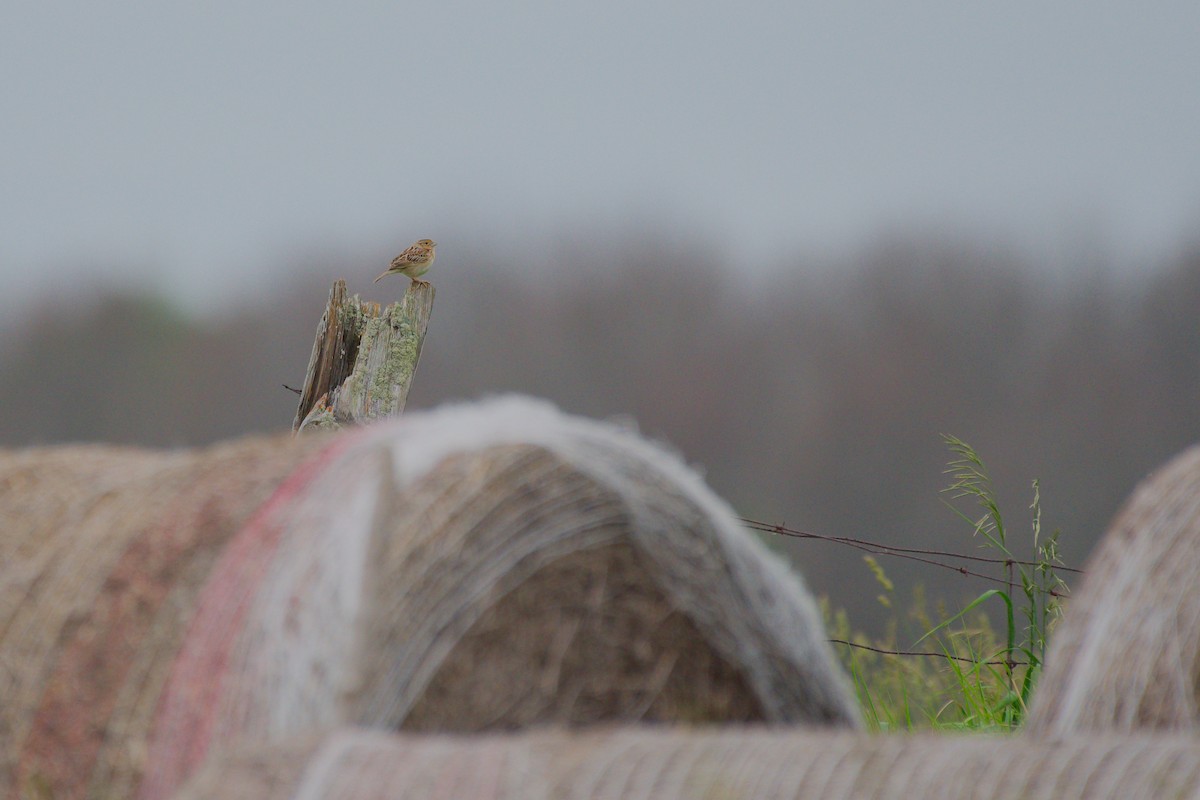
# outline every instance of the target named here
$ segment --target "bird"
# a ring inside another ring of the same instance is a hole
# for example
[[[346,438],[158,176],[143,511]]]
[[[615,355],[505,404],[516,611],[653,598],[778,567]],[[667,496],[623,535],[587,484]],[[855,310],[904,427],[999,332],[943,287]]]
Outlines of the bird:
[[[426,273],[435,260],[435,250],[437,243],[430,239],[420,239],[393,259],[389,268],[373,281],[377,282],[389,274],[402,274],[410,278],[414,284],[428,285],[427,281],[420,280],[420,277]]]

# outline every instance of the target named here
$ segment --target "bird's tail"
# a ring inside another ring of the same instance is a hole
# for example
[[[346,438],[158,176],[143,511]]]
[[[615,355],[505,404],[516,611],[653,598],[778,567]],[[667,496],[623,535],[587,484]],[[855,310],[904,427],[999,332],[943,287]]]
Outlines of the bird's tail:
[[[373,282],[377,282],[384,277],[392,273],[390,269],[380,275],[376,278],[375,278]]]

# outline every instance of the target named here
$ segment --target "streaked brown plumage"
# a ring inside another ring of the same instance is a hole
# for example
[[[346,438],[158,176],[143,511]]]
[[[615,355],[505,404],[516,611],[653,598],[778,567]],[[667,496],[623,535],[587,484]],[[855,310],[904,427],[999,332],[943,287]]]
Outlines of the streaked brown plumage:
[[[393,259],[390,268],[376,278],[374,283],[386,276],[393,274],[402,274],[410,278],[414,284],[428,284],[419,278],[429,270],[435,259],[435,250],[437,243],[430,239],[420,239]]]

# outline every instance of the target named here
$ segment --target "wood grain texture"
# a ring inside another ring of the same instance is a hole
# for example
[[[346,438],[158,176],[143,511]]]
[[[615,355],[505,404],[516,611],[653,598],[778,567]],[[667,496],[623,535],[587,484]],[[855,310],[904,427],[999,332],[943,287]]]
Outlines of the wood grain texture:
[[[361,301],[357,296],[347,297],[345,281],[339,280],[334,283],[325,312],[319,322],[293,425],[294,431],[338,428],[344,424],[361,422],[402,413],[419,359],[431,315],[435,292],[429,283],[411,283],[401,301],[381,310],[378,304]]]

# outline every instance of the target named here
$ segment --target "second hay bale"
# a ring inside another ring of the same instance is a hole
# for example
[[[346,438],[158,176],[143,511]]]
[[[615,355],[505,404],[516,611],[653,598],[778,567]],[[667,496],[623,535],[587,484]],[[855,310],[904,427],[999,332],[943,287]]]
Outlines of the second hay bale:
[[[1085,581],[1067,604],[1065,615],[1052,637],[1043,673],[1034,698],[1027,727],[1030,734],[1068,735],[1082,731],[1197,730],[1200,726],[1200,594],[1194,590],[1200,582],[1200,447],[1192,447],[1147,478],[1125,504],[1087,564]]]

